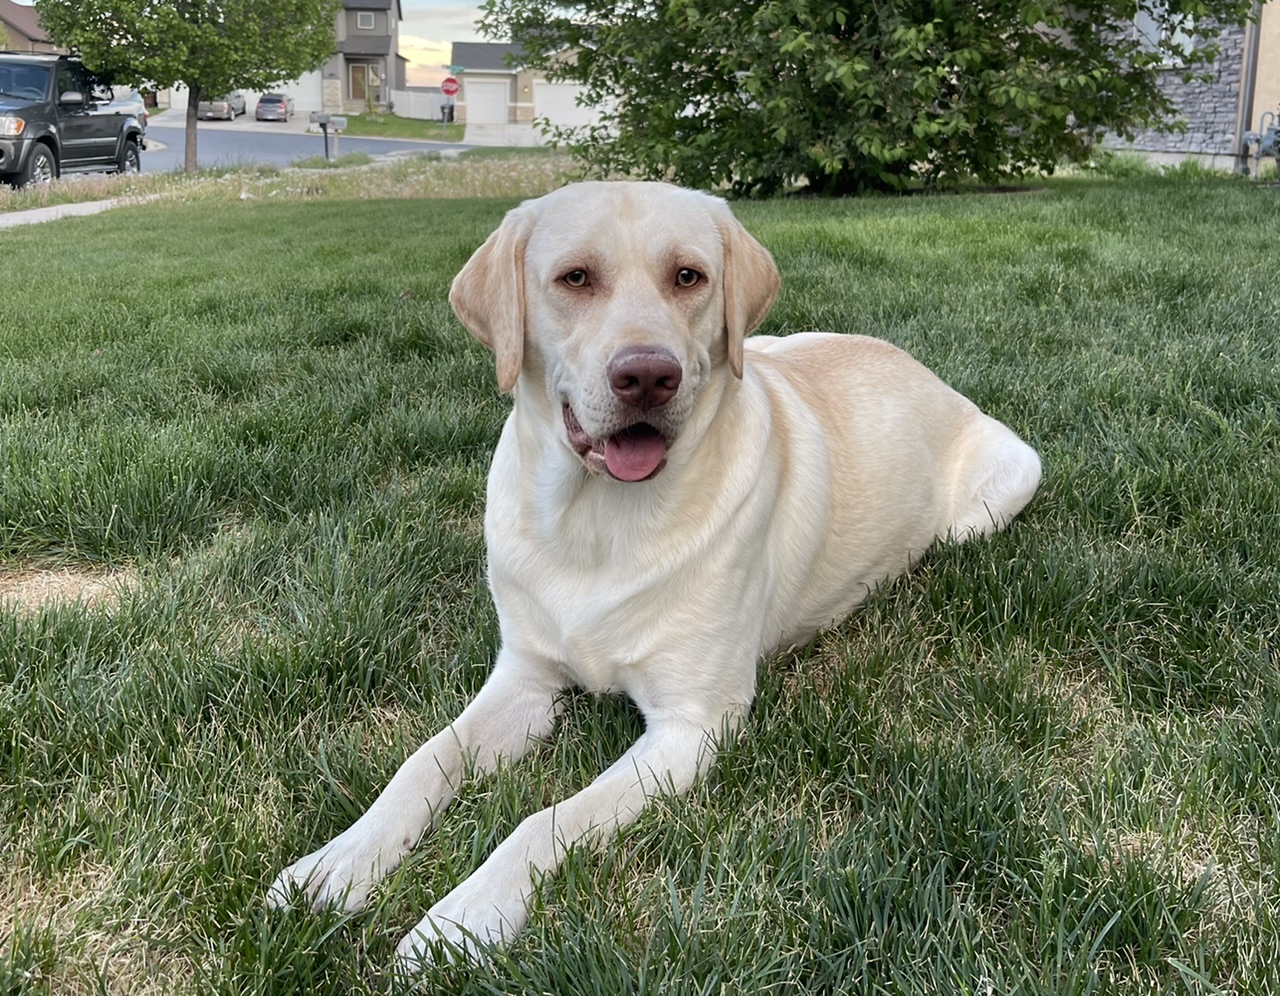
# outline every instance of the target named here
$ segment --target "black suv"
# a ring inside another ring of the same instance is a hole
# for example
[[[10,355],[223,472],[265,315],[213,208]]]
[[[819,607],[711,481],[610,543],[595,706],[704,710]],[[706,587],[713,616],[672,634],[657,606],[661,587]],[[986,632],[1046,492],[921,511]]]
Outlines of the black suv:
[[[145,149],[145,125],[130,109],[112,104],[114,93],[74,58],[53,54],[0,51],[0,179],[19,186],[52,181],[63,172],[115,171],[135,172],[141,168],[140,150]]]

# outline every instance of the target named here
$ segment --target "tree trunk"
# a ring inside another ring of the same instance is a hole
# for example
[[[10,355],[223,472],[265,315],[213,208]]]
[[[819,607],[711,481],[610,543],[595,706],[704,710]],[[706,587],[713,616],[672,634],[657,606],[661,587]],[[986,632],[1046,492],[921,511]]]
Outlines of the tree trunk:
[[[201,86],[197,83],[189,83],[185,133],[185,146],[184,171],[191,174],[197,170],[197,136],[198,106],[203,94]]]

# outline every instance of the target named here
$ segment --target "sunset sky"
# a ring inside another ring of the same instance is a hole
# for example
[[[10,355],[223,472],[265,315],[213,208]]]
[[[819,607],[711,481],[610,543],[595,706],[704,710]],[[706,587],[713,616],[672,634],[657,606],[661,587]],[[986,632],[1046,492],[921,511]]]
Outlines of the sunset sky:
[[[451,42],[484,40],[475,29],[476,6],[453,3],[448,0],[401,0],[403,20],[400,26],[400,54],[409,60],[408,81],[410,85],[437,85],[446,73],[442,67],[448,63]]]

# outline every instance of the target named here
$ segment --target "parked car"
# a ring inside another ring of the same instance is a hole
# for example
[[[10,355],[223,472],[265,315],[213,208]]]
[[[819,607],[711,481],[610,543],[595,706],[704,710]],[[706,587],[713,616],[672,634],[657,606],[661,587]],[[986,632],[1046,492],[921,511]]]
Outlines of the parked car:
[[[261,96],[256,104],[255,113],[256,120],[268,120],[287,121],[294,113],[294,101],[288,94],[272,93],[266,93]]]
[[[145,126],[128,107],[115,104],[115,92],[75,58],[49,53],[0,52],[0,180],[19,186],[54,181],[62,172],[137,172],[141,167],[140,151],[145,148]]]
[[[125,90],[115,89],[114,98],[107,106],[112,109],[119,109],[131,114],[138,119],[144,133],[149,120],[149,111],[142,95],[135,90]]]
[[[198,103],[197,114],[198,119],[218,118],[232,121],[238,115],[245,114],[247,109],[245,97],[238,91],[234,91],[228,94],[207,101],[203,100]]]

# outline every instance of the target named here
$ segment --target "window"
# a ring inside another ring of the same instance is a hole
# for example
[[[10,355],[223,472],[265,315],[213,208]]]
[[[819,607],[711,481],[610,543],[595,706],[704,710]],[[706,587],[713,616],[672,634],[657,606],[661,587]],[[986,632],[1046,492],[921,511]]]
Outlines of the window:
[[[57,73],[56,96],[60,101],[63,93],[70,92],[84,92],[84,88],[77,74],[73,72],[69,65],[58,66]],[[85,92],[86,101],[89,95]]]
[[[1167,5],[1165,0],[1157,0],[1148,7],[1140,7],[1133,21],[1134,38],[1145,52],[1154,52],[1161,49],[1162,44],[1171,44],[1184,56],[1189,54],[1194,47],[1193,24],[1191,18],[1185,18],[1183,22],[1171,30],[1166,26],[1162,26],[1161,19],[1167,15]],[[1166,50],[1167,61],[1172,65],[1180,61],[1176,55],[1169,55]]]
[[[362,30],[373,30],[375,27],[375,17],[373,12],[357,12],[357,29]]]

